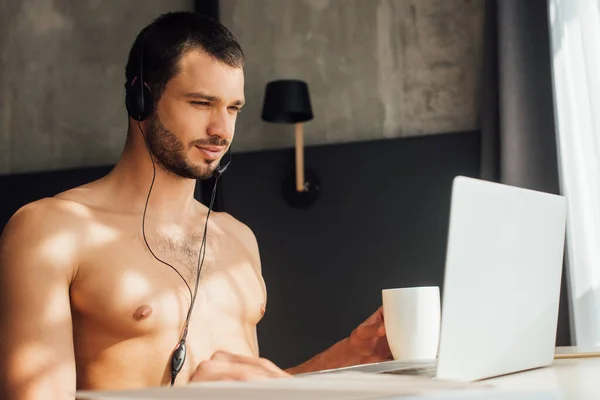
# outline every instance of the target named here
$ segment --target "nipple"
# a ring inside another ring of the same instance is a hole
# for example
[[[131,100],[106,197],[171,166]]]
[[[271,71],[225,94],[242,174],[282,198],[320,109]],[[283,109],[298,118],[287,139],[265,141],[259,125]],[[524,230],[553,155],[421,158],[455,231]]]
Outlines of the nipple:
[[[153,308],[148,305],[142,305],[136,309],[133,315],[133,319],[137,321],[140,321],[147,318],[151,315],[153,310],[151,309]]]
[[[266,311],[266,307],[265,303],[262,303],[260,307],[261,318],[263,315],[264,317],[264,315]]]

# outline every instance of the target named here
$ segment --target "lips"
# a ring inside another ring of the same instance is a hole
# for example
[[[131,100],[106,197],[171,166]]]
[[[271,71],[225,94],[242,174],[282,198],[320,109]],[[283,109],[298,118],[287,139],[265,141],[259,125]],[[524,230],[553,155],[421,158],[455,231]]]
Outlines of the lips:
[[[196,146],[204,156],[205,158],[210,159],[217,159],[224,153],[225,149],[224,147],[217,146],[203,145],[201,146]]]

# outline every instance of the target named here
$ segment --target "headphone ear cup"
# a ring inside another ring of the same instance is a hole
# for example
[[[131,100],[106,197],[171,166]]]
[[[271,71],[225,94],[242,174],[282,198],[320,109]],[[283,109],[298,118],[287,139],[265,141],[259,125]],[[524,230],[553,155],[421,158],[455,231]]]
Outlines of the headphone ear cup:
[[[137,103],[136,99],[137,88],[131,85],[127,84],[126,87],[125,103],[127,112],[130,117],[135,120],[138,120],[139,110],[136,105]]]
[[[145,83],[142,87],[143,105],[144,105],[141,109],[140,116],[140,120],[145,120],[153,113],[154,109],[154,98],[152,93],[149,87]]]
[[[137,121],[142,121],[148,118],[152,114],[154,105],[154,99],[151,91],[146,84],[141,85],[136,83],[126,88],[126,95],[125,102],[127,111],[130,117]]]

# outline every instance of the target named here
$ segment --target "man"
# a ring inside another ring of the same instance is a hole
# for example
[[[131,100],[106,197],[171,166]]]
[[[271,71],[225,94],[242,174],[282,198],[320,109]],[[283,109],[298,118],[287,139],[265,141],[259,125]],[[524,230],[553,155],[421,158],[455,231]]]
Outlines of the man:
[[[244,102],[243,52],[228,29],[195,13],[164,14],[139,34],[130,52],[126,70],[127,88],[143,81],[153,96],[152,113],[139,121],[130,116],[127,140],[120,160],[107,176],[82,186],[24,206],[9,220],[0,240],[0,331],[0,359],[1,399],[72,399],[75,389],[117,389],[164,385],[171,383],[171,358],[180,339],[194,291],[204,227],[209,209],[192,198],[196,180],[210,177],[233,140],[236,118]],[[390,359],[380,308],[345,339],[303,364],[285,371],[259,356],[256,327],[266,309],[266,296],[256,239],[250,229],[226,213],[212,213],[208,223],[206,252],[186,339],[187,356],[174,384],[181,385],[192,381],[231,379],[240,380],[287,376],[298,373]],[[143,79],[140,75],[140,55],[143,60]]]

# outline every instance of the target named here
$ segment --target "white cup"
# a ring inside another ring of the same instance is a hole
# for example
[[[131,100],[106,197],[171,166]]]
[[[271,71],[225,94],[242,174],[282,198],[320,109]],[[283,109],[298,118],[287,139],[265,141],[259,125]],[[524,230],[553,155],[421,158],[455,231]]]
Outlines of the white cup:
[[[437,356],[440,332],[441,310],[439,287],[432,286],[430,287],[417,287],[390,289],[382,290],[384,321],[388,343],[395,360],[412,360],[435,359]]]

